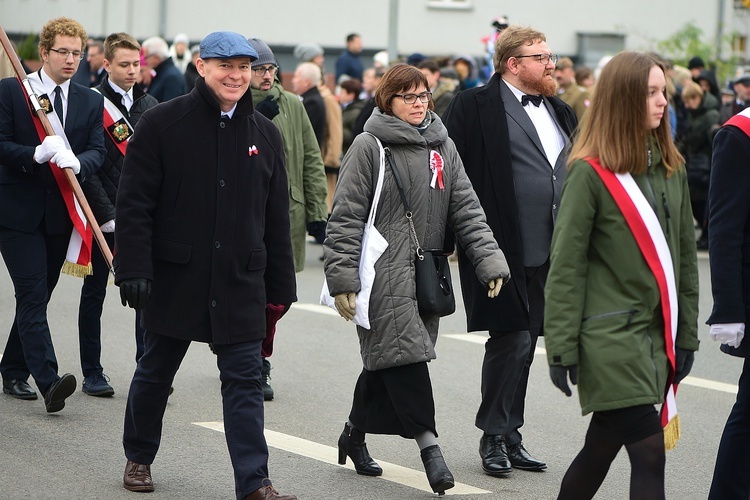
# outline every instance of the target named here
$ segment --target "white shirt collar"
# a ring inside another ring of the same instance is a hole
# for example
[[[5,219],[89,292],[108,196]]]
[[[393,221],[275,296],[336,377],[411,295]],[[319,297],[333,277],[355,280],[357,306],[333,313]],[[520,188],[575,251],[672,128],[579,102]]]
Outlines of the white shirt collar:
[[[235,103],[235,104],[232,108],[232,109],[226,112],[222,111],[221,114],[223,115],[227,115],[230,120],[232,118],[237,106],[237,103]]]
[[[50,100],[54,100],[53,92],[56,86],[58,86],[47,73],[43,66],[40,72],[40,78],[42,82],[43,86],[44,93],[49,96]],[[63,94],[62,98],[67,101],[69,94],[70,81],[69,79],[59,85]]]
[[[517,99],[520,104],[522,100],[522,97],[527,94],[523,92],[511,84],[507,81],[507,80],[503,79],[502,80],[508,87],[512,92]]]
[[[133,100],[133,87],[132,87],[127,91],[124,90],[114,83],[109,79],[107,80],[111,88],[117,93],[124,96],[128,96],[129,97],[132,102]]]

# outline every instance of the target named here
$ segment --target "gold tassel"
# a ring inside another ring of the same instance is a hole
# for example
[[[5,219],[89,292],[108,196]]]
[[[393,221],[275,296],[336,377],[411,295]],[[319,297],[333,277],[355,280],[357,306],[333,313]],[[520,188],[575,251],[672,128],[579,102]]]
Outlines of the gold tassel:
[[[669,421],[667,425],[663,428],[664,438],[665,450],[669,450],[673,449],[676,445],[681,436],[680,427],[679,415],[676,415],[673,419]]]
[[[62,272],[69,275],[76,277],[83,278],[87,276],[92,274],[92,266],[90,262],[88,265],[82,265],[67,261],[65,261],[63,265]]]

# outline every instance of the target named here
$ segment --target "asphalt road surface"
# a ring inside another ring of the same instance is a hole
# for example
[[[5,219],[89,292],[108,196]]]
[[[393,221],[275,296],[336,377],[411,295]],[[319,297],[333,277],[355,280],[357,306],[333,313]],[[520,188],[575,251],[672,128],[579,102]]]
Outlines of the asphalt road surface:
[[[354,327],[318,303],[322,280],[321,247],[308,242],[307,267],[298,277],[298,301],[279,325],[270,376],[277,397],[266,404],[265,427],[270,450],[269,473],[279,491],[295,494],[301,499],[425,499],[436,496],[429,489],[416,443],[396,436],[367,435],[368,449],[385,470],[381,478],[358,476],[350,465],[337,466],[336,442],[349,411],[354,383],[362,367]],[[125,462],[121,442],[125,401],[134,366],[133,310],[121,307],[117,287],[110,286],[103,317],[102,362],[116,392],[112,398],[95,398],[80,392],[81,375],[77,338],[77,311],[81,280],[63,275],[48,308],[50,324],[61,373],[71,372],[78,378],[79,388],[60,413],[46,414],[42,401],[22,401],[0,394],[0,499],[140,499],[144,494],[128,492],[121,487]],[[438,357],[430,366],[437,411],[436,419],[440,445],[458,484],[448,494],[468,499],[555,499],[564,473],[582,445],[589,417],[582,417],[576,395],[568,399],[550,383],[541,341],[532,370],[523,432],[526,449],[549,465],[546,472],[513,471],[507,478],[493,478],[482,473],[477,449],[481,432],[473,424],[480,397],[480,371],[485,333],[466,334],[463,306],[459,301],[457,313],[441,322]],[[222,431],[221,390],[214,356],[205,344],[192,344],[176,379],[165,417],[161,448],[152,467],[156,490],[147,499],[234,499],[233,475]],[[683,436],[676,449],[667,453],[667,499],[706,499],[720,436],[735,396],[742,361],[719,353],[718,345],[709,340],[705,323],[711,304],[707,255],[699,255],[701,279],[700,332],[702,343],[691,376],[682,384],[677,398]],[[629,463],[624,449],[614,463],[596,498],[628,499]],[[9,331],[14,305],[12,286],[5,270],[0,271],[0,332]],[[458,282],[458,271],[453,265],[454,282]],[[6,334],[1,334],[0,349],[4,346]]]

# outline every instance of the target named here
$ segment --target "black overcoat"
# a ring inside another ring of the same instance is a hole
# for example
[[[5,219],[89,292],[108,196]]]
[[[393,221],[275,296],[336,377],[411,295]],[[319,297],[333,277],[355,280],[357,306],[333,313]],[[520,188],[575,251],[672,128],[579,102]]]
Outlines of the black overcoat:
[[[222,119],[218,103],[203,79],[199,78],[190,94],[176,98],[149,110],[141,117],[129,145],[121,176],[116,205],[116,284],[133,277],[153,280],[151,297],[142,315],[143,326],[149,331],[177,338],[225,344],[262,339],[266,334],[265,310],[268,303],[288,305],[296,300],[296,286],[289,225],[288,190],[281,135],[271,121],[253,112],[251,92],[247,92],[239,101],[231,119]]]
[[[529,316],[518,211],[514,186],[507,119],[499,85],[503,83],[496,73],[486,85],[461,92],[453,99],[444,114],[443,120],[464,164],[465,169],[476,191],[487,217],[487,221],[510,267],[511,280],[502,289],[497,299],[489,299],[485,288],[478,280],[470,260],[460,255],[459,268],[467,318],[468,331],[517,331],[529,329]],[[558,98],[552,96],[549,100],[554,109],[559,123],[565,133],[570,137],[577,126],[577,118],[571,108]]]

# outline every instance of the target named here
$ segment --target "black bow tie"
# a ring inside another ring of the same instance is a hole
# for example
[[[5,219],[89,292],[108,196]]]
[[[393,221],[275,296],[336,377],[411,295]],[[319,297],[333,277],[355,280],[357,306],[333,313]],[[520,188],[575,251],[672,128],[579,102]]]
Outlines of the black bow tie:
[[[521,100],[522,106],[526,106],[528,103],[532,103],[534,106],[539,107],[542,102],[543,98],[541,95],[523,95]]]

